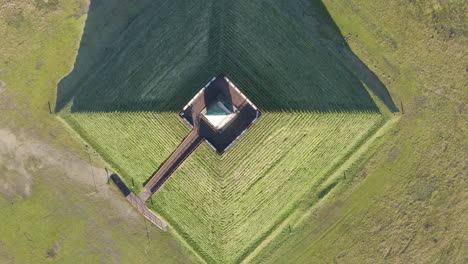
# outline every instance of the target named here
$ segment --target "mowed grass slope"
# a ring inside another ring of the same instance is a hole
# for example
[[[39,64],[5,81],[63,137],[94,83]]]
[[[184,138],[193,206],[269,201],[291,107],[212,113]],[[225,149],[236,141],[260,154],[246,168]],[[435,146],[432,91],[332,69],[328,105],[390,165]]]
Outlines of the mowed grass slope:
[[[291,212],[294,207],[306,194],[314,196],[318,194],[309,192],[320,184],[329,174],[356,146],[379,126],[383,120],[382,115],[375,113],[266,113],[260,120],[233,149],[219,159],[209,147],[204,144],[189,157],[147,204],[157,212],[161,214],[210,262],[234,263],[241,258],[259,242],[266,233]]]
[[[217,53],[212,46],[210,24],[211,1],[190,2],[177,0],[175,1],[142,1],[137,4],[130,1],[124,2],[114,1],[92,4],[90,10],[83,37],[83,41],[77,59],[77,68],[59,84],[56,111],[62,110],[70,101],[74,101],[71,107],[72,112],[153,111],[177,111],[216,74]],[[116,20],[115,26],[112,20],[107,23],[102,23],[103,17],[107,17],[109,10],[118,10],[118,15],[111,17]],[[93,41],[94,36],[100,36],[104,34],[106,38],[101,37],[99,41]],[[131,6],[127,13],[123,10],[122,6]]]
[[[467,26],[465,1],[433,1],[325,0],[325,4],[355,52],[382,78],[397,102],[401,101],[404,111],[400,123],[380,140],[381,148],[372,150],[365,168],[358,169],[348,184],[337,190],[321,208],[310,208],[301,222],[291,223],[292,229],[286,229],[251,261],[255,263],[465,263],[467,254],[466,232],[467,228],[466,170],[467,126],[465,105],[468,95],[466,87],[466,60]]]
[[[124,113],[79,113],[71,114],[65,110],[61,115],[73,129],[79,133],[87,143],[89,143],[97,152],[102,154],[104,159],[122,176],[127,184],[134,192],[138,193],[142,188],[144,184],[151,176],[164,162],[188,134],[190,130],[175,113],[170,113],[132,112]]]
[[[306,7],[314,13],[298,20],[296,16],[301,15],[301,0],[282,5],[274,1],[249,2],[205,1],[191,5],[177,1],[157,1],[114,33],[112,47],[94,60],[92,67],[72,72],[59,86],[57,110],[64,109],[58,114],[81,134],[91,146],[99,152],[136,192],[143,188],[143,184],[164,161],[188,133],[188,128],[175,114],[216,74],[225,73],[265,114],[230,151],[220,158],[204,144],[190,156],[152,199],[147,204],[166,218],[185,240],[209,262],[237,262],[247,255],[281,220],[285,218],[306,195],[316,196],[320,185],[335,168],[361,143],[385,121],[385,105],[393,111],[391,100],[380,96],[386,91],[380,82],[372,73],[362,66],[343,42],[341,36],[317,5]],[[84,35],[106,31],[106,26],[99,23],[93,24],[106,9],[103,4],[94,8],[94,19],[88,20],[87,27],[95,29],[90,33],[85,30]],[[77,65],[85,65],[94,49],[106,49],[98,45],[81,47],[87,56],[77,58]],[[376,103],[372,97],[382,99],[383,103]]]
[[[361,70],[353,60],[345,64],[339,54],[348,50],[342,44],[339,35],[316,10],[310,7],[317,15],[308,17],[303,21],[297,21],[294,16],[299,14],[298,2],[291,3],[289,7],[293,13],[282,13],[276,2],[256,3],[232,3],[225,1],[207,1],[187,6],[178,1],[142,2],[125,12],[120,3],[113,1],[108,3],[92,4],[74,70],[59,83],[56,110],[64,110],[59,114],[87,140],[125,179],[128,185],[136,191],[141,189],[142,185],[170,154],[170,148],[179,145],[187,129],[166,111],[178,112],[216,73],[226,73],[262,111],[318,111],[325,112],[380,111],[366,89],[377,90],[383,88],[376,85],[367,84],[354,73],[373,74]],[[111,24],[106,15],[106,24],[100,20],[108,10],[112,10],[117,22]],[[140,122],[136,122],[140,112],[148,112],[147,116],[163,115],[152,120],[145,118]],[[152,140],[155,133],[161,133],[161,141],[149,144],[144,140]],[[268,23],[272,16],[279,19],[273,24]],[[101,36],[96,40],[92,39],[94,35]],[[187,16],[195,19],[188,22]],[[260,28],[251,28],[257,23]],[[63,109],[67,103],[71,106]]]
[[[302,16],[300,0],[281,5],[274,1],[253,2],[204,0],[193,3],[177,0],[138,3],[142,11],[128,19],[128,23],[120,22],[125,15],[121,14],[115,17],[119,30],[109,21],[106,25],[100,21],[108,9],[113,10],[118,3],[113,2],[97,4],[90,11],[75,69],[59,85],[56,111],[60,110],[71,102],[71,112],[126,112],[130,111],[177,112],[214,76],[220,73],[228,75],[257,106],[264,111],[371,111],[379,111],[365,88],[365,84],[372,90],[385,90],[381,84],[371,85],[361,75],[373,75],[353,59],[343,59],[343,54],[350,53],[337,29],[330,25],[328,18],[318,12],[314,6],[307,7],[315,13],[299,21],[296,16]],[[108,34],[108,38],[90,45],[88,40],[102,32]],[[378,93],[380,99],[386,103],[390,103]]]

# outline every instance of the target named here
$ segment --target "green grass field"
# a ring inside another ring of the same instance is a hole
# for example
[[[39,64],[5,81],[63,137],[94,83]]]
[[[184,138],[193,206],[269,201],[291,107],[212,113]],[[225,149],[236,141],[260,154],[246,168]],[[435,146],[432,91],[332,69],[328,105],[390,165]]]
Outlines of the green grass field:
[[[101,8],[91,9],[75,70],[59,84],[57,110],[61,110],[59,115],[87,141],[124,179],[135,192],[140,191],[145,183],[188,133],[188,129],[176,114],[210,78],[220,72],[226,73],[264,113],[261,119],[231,151],[221,158],[204,145],[180,167],[148,205],[164,217],[175,230],[208,262],[238,262],[246,256],[284,219],[292,212],[306,195],[316,196],[321,190],[321,183],[362,143],[385,121],[388,111],[396,109],[384,92],[384,87],[372,73],[364,68],[343,43],[338,32],[318,2],[308,7],[316,16],[304,16],[302,20],[296,16],[303,16],[297,2],[288,4],[247,2],[206,1],[191,6],[175,1],[158,4],[158,16],[147,10],[116,31],[117,39],[108,50],[99,55],[96,47],[87,44],[92,34],[107,30],[99,21]],[[184,30],[170,30],[174,24],[182,24]],[[82,69],[83,65],[94,65],[88,69]],[[88,54],[98,54],[98,60]],[[180,19],[186,15],[193,19]]]
[[[108,29],[99,22],[100,7],[91,10],[74,71],[59,84],[57,111],[61,110],[60,116],[86,140],[124,179],[135,192],[141,191],[143,185],[188,133],[188,127],[175,115],[210,78],[220,72],[226,73],[264,113],[261,119],[233,149],[221,158],[204,145],[187,160],[148,204],[158,213],[208,262],[238,262],[245,257],[292,212],[306,195],[325,196],[322,184],[339,165],[385,121],[388,110],[396,109],[385,93],[385,89],[378,79],[360,63],[343,43],[339,33],[319,2],[306,7],[314,14],[302,15],[299,1],[289,4],[246,2],[207,1],[191,6],[174,1],[160,3],[157,17],[150,11],[143,12],[118,30],[113,28],[118,39],[107,48],[106,39],[96,46],[105,47],[101,54],[95,50],[101,50],[87,43],[95,33]],[[169,30],[175,24],[184,25],[182,31]],[[83,65],[94,65],[86,70]],[[180,19],[186,15],[193,19]],[[96,58],[88,54],[98,54]]]
[[[205,259],[211,262],[233,262],[245,256],[256,244],[296,207],[298,202],[308,193],[318,193],[324,180],[355,148],[381,125],[384,120],[383,114],[370,112],[340,113],[284,113],[266,112],[259,121],[233,149],[220,158],[205,143],[178,169],[161,190],[147,204],[166,219]],[[93,146],[116,169],[125,177],[130,187],[138,193],[144,183],[172,152],[188,133],[188,127],[173,113],[72,113],[64,112],[61,116]]]
[[[128,186],[136,193],[140,191],[145,183],[158,168],[170,155],[188,134],[190,130],[186,124],[181,121],[177,114],[171,113],[131,112],[127,113],[79,113],[71,114],[65,111],[61,116],[67,121],[69,125],[83,137],[97,152],[101,153],[108,163],[123,176],[126,181]]]
[[[302,206],[307,209],[300,221],[291,222],[292,233],[287,227],[265,247],[248,259],[255,263],[316,263],[463,263],[466,259],[466,194],[465,190],[466,160],[462,153],[466,152],[466,124],[464,103],[467,97],[466,86],[466,23],[466,5],[461,1],[350,1],[325,0],[325,5],[355,53],[382,79],[397,103],[401,102],[404,110],[401,121],[384,136],[380,138],[364,160],[366,166],[354,168],[355,176],[349,183],[335,188],[320,208],[310,207],[306,202]]]
[[[1,218],[0,239],[0,263],[19,263],[148,263],[156,261],[162,263],[194,263],[189,253],[182,248],[171,234],[160,231],[157,227],[148,224],[141,215],[132,210],[116,188],[107,184],[101,168],[96,168],[97,194],[90,173],[90,163],[82,141],[55,116],[49,114],[48,101],[53,105],[56,97],[56,85],[72,68],[86,16],[87,1],[64,0],[36,1],[0,1],[0,214]],[[105,163],[93,154],[90,161],[103,167]]]
[[[272,229],[295,208],[298,202],[307,195],[316,195],[321,183],[330,173],[354,148],[380,125],[383,119],[380,114],[370,113],[339,113],[335,114],[287,113],[266,113],[263,117],[233,149],[220,158],[207,146],[203,145],[189,157],[147,204],[166,219],[210,262],[235,263],[246,254]]]
[[[342,37],[326,15],[321,15],[316,9],[323,8],[318,2],[309,8],[317,14],[298,21],[295,17],[303,17],[296,1],[284,6],[272,1],[256,2],[236,2],[207,0],[189,4],[183,1],[142,2],[135,6],[145,10],[138,15],[123,12],[115,14],[116,23],[102,23],[103,15],[117,5],[114,1],[91,8],[74,71],[59,84],[56,111],[61,110],[71,102],[71,112],[137,112],[141,111],[160,112],[178,112],[215,74],[224,73],[263,111],[319,111],[323,112],[350,111],[379,111],[366,89],[371,89],[393,112],[394,107],[385,92],[385,88],[372,73],[364,68],[343,43]],[[108,36],[93,40],[93,36],[103,34]],[[292,13],[280,11],[288,7]]]
[[[0,136],[5,128],[18,135],[18,147],[29,146],[25,137],[57,148],[56,156],[45,151],[42,157],[5,154],[0,140],[0,181],[18,184],[16,196],[0,188],[0,204],[3,226],[0,230],[0,262],[5,263],[98,263],[188,263],[194,260],[178,245],[187,243],[208,262],[294,263],[462,263],[466,258],[466,159],[466,121],[465,117],[466,85],[466,9],[462,0],[442,1],[350,1],[334,0],[314,1],[251,1],[247,2],[203,1],[191,4],[181,1],[93,1],[83,34],[74,71],[60,82],[56,98],[56,83],[70,70],[85,19],[86,2],[76,1],[0,1],[0,33],[7,38],[0,38]],[[229,152],[220,158],[204,143],[189,157],[147,205],[165,218],[170,226],[170,233],[162,233],[135,214],[129,214],[117,191],[107,195],[104,190],[114,189],[102,181],[97,196],[89,195],[94,189],[87,169],[77,171],[88,183],[67,178],[69,157],[63,165],[44,166],[48,156],[61,161],[70,150],[88,160],[83,144],[56,117],[48,114],[47,100],[61,112],[57,114],[103,157],[91,155],[93,163],[115,169],[135,192],[165,160],[190,130],[175,114],[217,71],[224,71],[265,114]],[[371,136],[389,117],[386,109],[396,110],[382,86],[388,87],[394,101],[403,111],[400,121]],[[31,175],[31,195],[21,195],[23,175]],[[174,24],[185,29],[185,33],[172,30]]]

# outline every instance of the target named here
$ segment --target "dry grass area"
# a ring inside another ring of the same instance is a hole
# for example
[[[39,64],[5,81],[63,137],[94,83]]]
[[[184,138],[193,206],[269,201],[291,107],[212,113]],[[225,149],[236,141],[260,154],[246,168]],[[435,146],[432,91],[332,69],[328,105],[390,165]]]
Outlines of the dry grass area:
[[[306,217],[300,223],[291,223],[293,230],[287,230],[254,258],[254,262],[275,263],[331,262],[338,263],[464,263],[467,257],[466,232],[466,160],[463,154],[467,149],[465,103],[467,99],[466,80],[466,5],[461,1],[350,1],[328,0],[324,3],[354,52],[376,73],[389,89],[395,101],[403,107],[404,113],[399,124],[379,140],[381,147],[370,152],[366,165],[361,169],[357,168],[355,178],[346,185],[331,192],[326,204],[318,208],[305,208]]]
[[[107,178],[100,159],[93,151],[87,153],[83,143],[53,115],[49,115],[48,102],[54,103],[57,81],[71,70],[85,19],[87,1],[62,0],[8,1],[0,0],[0,206],[2,226],[0,230],[0,263],[146,263],[154,261],[166,263],[192,263],[188,253],[182,249],[173,237],[148,224],[141,215],[133,211],[117,190],[107,183]]]

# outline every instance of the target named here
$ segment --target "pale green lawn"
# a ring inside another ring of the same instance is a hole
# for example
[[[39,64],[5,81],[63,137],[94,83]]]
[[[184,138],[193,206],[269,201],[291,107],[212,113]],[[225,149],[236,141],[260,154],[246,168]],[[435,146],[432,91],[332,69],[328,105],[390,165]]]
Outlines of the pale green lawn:
[[[283,233],[255,258],[252,262],[273,263],[333,262],[344,263],[463,263],[466,258],[466,205],[465,176],[466,128],[463,105],[467,98],[465,65],[466,35],[466,6],[463,1],[355,1],[325,0],[326,6],[353,49],[386,84],[396,102],[402,102],[405,112],[400,122],[390,133],[380,140],[381,149],[371,151],[368,156],[369,161],[363,169],[355,168],[356,176],[350,183],[337,188],[330,196],[325,207],[309,209],[313,212],[300,223],[293,223],[292,233],[286,228]]]
[[[156,261],[163,263],[191,263],[191,258],[170,235],[146,223],[141,216],[131,211],[130,207],[116,189],[106,198],[100,195],[89,195],[95,188],[66,176],[70,168],[58,166],[34,167],[49,157],[47,152],[33,160],[10,160],[18,154],[14,148],[12,153],[5,152],[5,145],[0,145],[0,208],[2,223],[0,230],[0,263],[146,263]],[[76,161],[83,162],[76,154],[86,157],[83,143],[55,117],[49,114],[48,101],[54,106],[57,83],[72,67],[86,15],[78,15],[86,1],[64,0],[47,2],[44,6],[44,1],[0,1],[0,79],[7,87],[0,87],[0,129],[6,129],[18,137],[15,148],[25,148],[25,140],[53,148],[65,154],[57,158],[66,159],[66,164],[73,163],[67,158],[73,150]],[[8,180],[31,183],[30,196],[19,196],[25,190],[19,189],[17,197],[6,195],[12,190]],[[93,162],[103,163],[93,155]],[[87,168],[82,177],[89,177]],[[54,257],[48,258],[48,253],[53,251]],[[113,187],[105,184],[106,190]],[[17,169],[23,173],[14,173]]]

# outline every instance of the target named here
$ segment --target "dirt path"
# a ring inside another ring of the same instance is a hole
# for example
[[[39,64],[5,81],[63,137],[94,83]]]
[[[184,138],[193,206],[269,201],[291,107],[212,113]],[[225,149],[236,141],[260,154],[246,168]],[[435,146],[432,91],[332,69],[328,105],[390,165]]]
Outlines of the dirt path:
[[[72,185],[75,183],[85,187],[78,191],[82,197],[91,198],[97,201],[105,201],[110,204],[114,211],[123,219],[130,219],[134,222],[139,216],[134,210],[129,208],[127,203],[120,199],[121,196],[109,187],[107,174],[104,168],[100,168],[92,165],[86,160],[73,153],[57,149],[46,143],[30,137],[26,132],[16,131],[14,132],[6,128],[0,128],[0,195],[8,199],[14,199],[18,194],[25,199],[30,198],[34,191],[34,182],[44,180],[36,178],[40,171],[59,171],[62,173],[57,180]]]
[[[66,168],[66,177],[92,186],[96,190],[107,192],[107,188],[100,188],[107,185],[107,175],[104,169],[90,165],[87,161],[82,159],[71,153],[58,150],[43,142],[31,138],[25,133],[13,132],[5,128],[0,128],[0,171],[3,175],[0,179],[0,193],[9,196],[19,194],[25,198],[30,196],[33,177],[32,171],[56,167]]]

